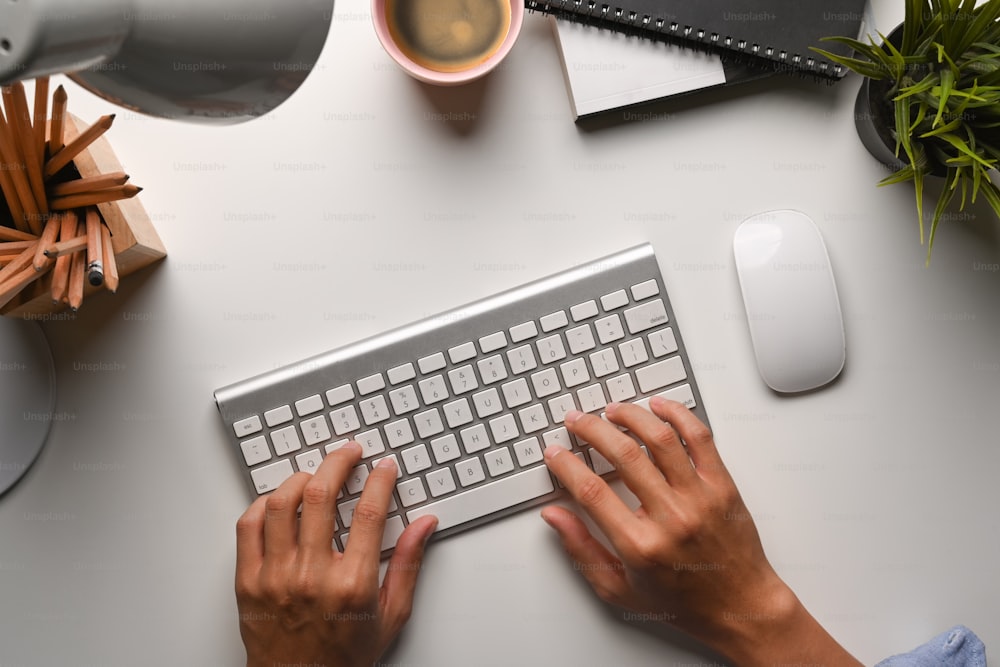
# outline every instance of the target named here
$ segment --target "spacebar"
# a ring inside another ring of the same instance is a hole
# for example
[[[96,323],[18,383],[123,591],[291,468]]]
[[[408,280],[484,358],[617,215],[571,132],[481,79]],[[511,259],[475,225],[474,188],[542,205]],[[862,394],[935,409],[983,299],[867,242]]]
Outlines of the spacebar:
[[[554,488],[546,466],[543,465],[485,485],[476,487],[439,501],[415,509],[406,513],[410,523],[423,515],[435,515],[439,521],[436,531],[440,531],[493,513],[552,492]]]

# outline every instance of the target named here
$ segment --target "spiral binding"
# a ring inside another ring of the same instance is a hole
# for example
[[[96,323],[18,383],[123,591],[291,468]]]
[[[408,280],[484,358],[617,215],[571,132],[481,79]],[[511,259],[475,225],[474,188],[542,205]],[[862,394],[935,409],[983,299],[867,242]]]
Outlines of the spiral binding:
[[[776,71],[788,70],[802,74],[837,80],[847,73],[842,66],[815,55],[794,53],[727,35],[726,36],[667,19],[638,13],[592,0],[525,0],[526,10],[555,16],[559,18],[613,30],[648,39],[656,39],[716,54],[726,59],[733,60],[752,66],[770,68]]]

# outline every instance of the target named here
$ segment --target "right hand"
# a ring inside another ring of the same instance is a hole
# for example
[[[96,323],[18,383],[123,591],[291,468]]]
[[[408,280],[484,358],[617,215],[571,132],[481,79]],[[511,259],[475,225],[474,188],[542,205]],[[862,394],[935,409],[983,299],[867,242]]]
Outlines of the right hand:
[[[642,504],[632,512],[601,478],[566,450],[555,446],[545,450],[546,463],[610,541],[615,554],[594,538],[579,517],[561,507],[547,507],[541,515],[556,530],[575,565],[602,599],[637,613],[635,618],[660,620],[695,637],[744,666],[777,662],[859,664],[817,624],[768,562],[755,525],[716,448],[710,430],[680,403],[654,398],[649,402],[653,414],[635,405],[611,404],[605,409],[608,419],[637,435],[648,448],[652,458],[646,456],[633,438],[596,416],[574,412],[566,415],[565,424],[572,433],[588,442],[615,466],[626,485]]]

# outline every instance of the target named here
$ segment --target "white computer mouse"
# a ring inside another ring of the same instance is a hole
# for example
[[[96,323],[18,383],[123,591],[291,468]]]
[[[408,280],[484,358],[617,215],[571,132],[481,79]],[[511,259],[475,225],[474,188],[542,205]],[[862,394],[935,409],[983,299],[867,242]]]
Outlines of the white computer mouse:
[[[803,392],[823,386],[836,378],[844,367],[846,357],[845,334],[837,289],[825,244],[815,223],[806,214],[792,210],[779,210],[756,215],[742,222],[734,237],[735,261],[758,368],[765,383],[775,391],[785,393]]]

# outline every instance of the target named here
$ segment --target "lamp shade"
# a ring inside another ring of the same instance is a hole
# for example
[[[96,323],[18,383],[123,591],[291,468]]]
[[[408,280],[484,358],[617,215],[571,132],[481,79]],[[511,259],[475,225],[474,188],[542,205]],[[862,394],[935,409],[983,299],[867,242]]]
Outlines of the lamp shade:
[[[258,117],[277,107],[297,89],[313,69],[329,33],[334,0],[88,0],[25,0],[0,2],[0,83],[64,72],[88,90],[120,106],[159,117],[200,122],[233,123]]]

